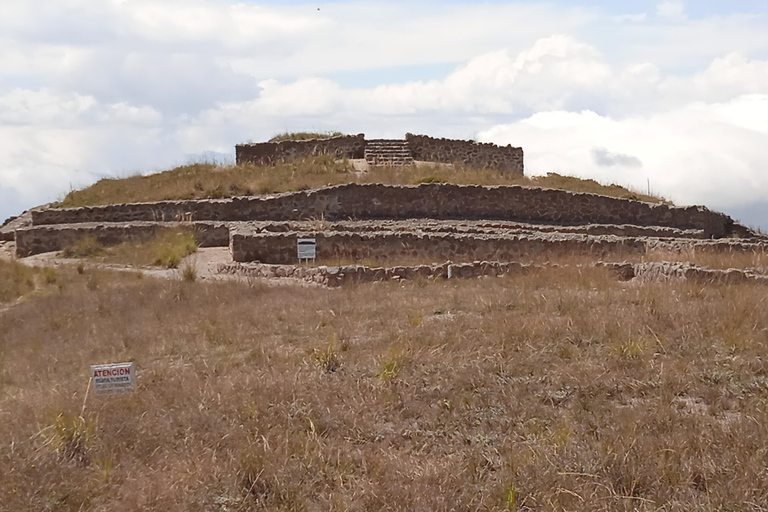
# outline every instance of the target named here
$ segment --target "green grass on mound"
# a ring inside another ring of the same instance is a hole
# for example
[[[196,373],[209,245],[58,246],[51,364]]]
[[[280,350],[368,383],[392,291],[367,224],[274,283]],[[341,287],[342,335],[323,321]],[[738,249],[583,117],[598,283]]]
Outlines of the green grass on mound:
[[[492,169],[480,169],[462,165],[451,165],[384,167],[361,173],[356,172],[348,161],[335,159],[328,154],[269,166],[246,165],[218,166],[211,164],[193,164],[154,174],[117,179],[103,179],[84,189],[70,192],[58,206],[63,207],[78,207],[119,203],[230,197],[302,190],[330,185],[349,183],[374,183],[397,184],[444,183],[487,185],[529,185],[600,194],[659,203],[661,198],[641,194],[618,185],[603,185],[593,180],[586,180],[552,173],[545,176],[527,177],[501,173]]]

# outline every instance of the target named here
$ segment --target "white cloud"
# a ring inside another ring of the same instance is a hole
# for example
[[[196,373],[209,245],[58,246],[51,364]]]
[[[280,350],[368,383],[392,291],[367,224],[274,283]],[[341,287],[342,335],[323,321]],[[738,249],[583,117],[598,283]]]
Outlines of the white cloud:
[[[85,125],[127,123],[138,126],[158,124],[162,118],[161,114],[150,107],[142,106],[133,106],[123,102],[112,104],[100,105],[94,97],[82,95],[76,93],[58,94],[48,89],[33,90],[15,89],[0,97],[0,125],[19,125],[36,127]]]
[[[736,98],[726,103],[716,104],[694,103],[676,110],[620,120],[608,118],[591,112],[553,112],[539,113],[518,122],[497,126],[480,133],[481,139],[502,144],[521,144],[526,150],[526,172],[533,174],[557,172],[597,179],[609,183],[630,183],[639,190],[645,190],[648,179],[655,191],[683,204],[704,203],[721,209],[762,199],[768,189],[768,174],[762,171],[768,166],[768,156],[762,148],[768,147],[768,123],[755,123],[750,120],[768,117],[768,95],[749,95]],[[599,156],[613,155],[612,165],[603,165],[607,162],[595,157],[595,148],[610,148]],[[642,163],[642,167],[630,164],[628,157]],[[750,112],[745,121],[744,112]],[[627,157],[617,159],[615,155]]]
[[[684,16],[685,10],[684,2],[681,0],[665,0],[657,4],[657,15],[666,18],[680,18]]]

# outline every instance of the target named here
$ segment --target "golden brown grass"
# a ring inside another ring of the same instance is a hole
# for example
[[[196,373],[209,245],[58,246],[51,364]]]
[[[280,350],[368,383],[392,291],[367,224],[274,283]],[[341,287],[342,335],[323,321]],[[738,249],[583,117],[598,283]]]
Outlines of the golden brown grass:
[[[155,174],[117,179],[103,179],[85,189],[69,192],[59,207],[74,207],[117,203],[202,198],[217,198],[241,195],[254,195],[299,190],[354,182],[362,183],[413,184],[428,182],[487,185],[523,185],[547,187],[659,202],[660,198],[638,194],[618,185],[602,185],[593,180],[586,180],[554,174],[529,178],[500,173],[491,169],[480,169],[459,165],[388,167],[377,168],[365,173],[357,173],[347,161],[335,161],[331,156],[325,155],[271,166],[242,165],[221,167],[210,164],[193,164]]]
[[[93,237],[87,236],[80,239],[70,246],[64,248],[62,255],[68,258],[85,258],[104,263],[116,263],[137,266],[158,266],[168,268],[177,268],[182,259],[198,250],[193,233],[190,229],[180,228],[165,228],[158,231],[153,239],[143,242],[124,242],[118,245],[108,247],[101,244]]]
[[[336,290],[157,281],[133,276],[73,271],[62,290],[24,303],[0,314],[0,506],[6,510],[475,510],[686,510],[763,510],[768,500],[768,322],[765,287],[621,283],[600,269],[558,269],[483,280],[370,284]],[[90,397],[81,416],[90,364],[134,360],[139,371],[139,393],[110,399]]]

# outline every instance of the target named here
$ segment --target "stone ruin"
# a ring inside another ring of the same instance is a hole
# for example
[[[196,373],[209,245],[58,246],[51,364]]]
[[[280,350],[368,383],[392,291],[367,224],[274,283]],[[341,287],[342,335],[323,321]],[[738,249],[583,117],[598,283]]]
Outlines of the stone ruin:
[[[489,168],[496,169],[504,173],[514,173],[522,176],[524,172],[524,156],[522,148],[469,141],[430,137],[423,135],[415,135],[408,133],[403,140],[391,139],[366,140],[364,134],[339,136],[322,139],[241,144],[236,146],[236,160],[237,164],[248,163],[268,165],[293,159],[323,154],[330,154],[337,158],[365,159],[369,166],[392,165],[408,165],[418,161],[452,164],[459,163],[481,168]]]
[[[370,280],[494,275],[521,270],[532,261],[567,255],[581,255],[593,260],[642,255],[654,250],[728,252],[765,252],[768,240],[724,215],[700,206],[679,207],[563,190],[521,186],[472,186],[435,183],[408,186],[354,183],[271,195],[221,199],[166,201],[73,208],[38,208],[2,227],[0,237],[13,240],[18,258],[61,249],[88,235],[107,245],[151,239],[159,228],[182,225],[192,230],[200,247],[228,247],[233,263],[222,267],[221,272],[263,276],[293,276],[331,285]],[[522,150],[408,135],[406,139],[410,153],[404,154],[404,145],[373,144],[361,135],[298,143],[286,142],[237,146],[238,161],[271,162],[307,153],[328,152],[338,156],[369,157],[374,164],[395,165],[410,158],[430,161],[479,158],[491,159],[508,172],[522,172]],[[302,270],[297,264],[297,239],[315,238],[319,268]],[[632,268],[632,276],[645,275],[650,271],[642,267]],[[685,275],[709,276],[689,269]],[[617,266],[619,275],[628,274],[629,269]],[[417,262],[416,266],[402,267],[402,261]],[[390,153],[385,157],[380,149],[389,147]]]

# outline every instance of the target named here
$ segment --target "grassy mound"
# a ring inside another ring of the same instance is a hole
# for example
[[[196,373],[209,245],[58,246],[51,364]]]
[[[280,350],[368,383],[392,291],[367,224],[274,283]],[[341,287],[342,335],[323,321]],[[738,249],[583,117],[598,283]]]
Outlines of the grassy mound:
[[[488,185],[522,185],[546,187],[635,199],[658,203],[661,198],[640,194],[618,185],[603,185],[595,181],[552,174],[530,178],[501,173],[492,169],[479,169],[462,165],[450,165],[391,167],[376,168],[368,172],[357,173],[348,161],[338,161],[327,155],[323,155],[270,166],[243,165],[229,166],[218,166],[210,164],[187,165],[156,174],[118,179],[103,179],[85,189],[69,192],[59,207],[77,207],[118,203],[189,199],[218,198],[242,195],[255,195],[299,190],[354,182],[360,183],[412,184],[441,182],[446,183]]]

